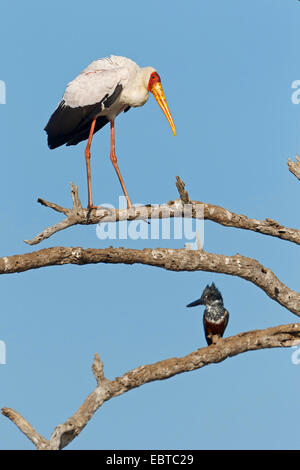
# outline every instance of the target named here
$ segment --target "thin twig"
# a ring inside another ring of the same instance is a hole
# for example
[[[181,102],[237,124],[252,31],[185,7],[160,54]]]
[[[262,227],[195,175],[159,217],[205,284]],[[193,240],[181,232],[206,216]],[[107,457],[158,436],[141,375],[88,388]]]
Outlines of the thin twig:
[[[104,365],[100,358],[99,354],[97,352],[94,357],[94,361],[92,365],[92,370],[97,382],[98,386],[100,386],[105,382],[109,379],[107,379],[105,378],[104,373]]]
[[[189,195],[185,188],[185,184],[178,175],[176,178],[176,186],[180,196],[180,198],[183,204],[190,204],[190,200]]]
[[[294,162],[290,159],[288,159],[288,165],[289,171],[295,175],[298,180],[300,180],[300,160],[299,156],[295,155],[296,161]]]

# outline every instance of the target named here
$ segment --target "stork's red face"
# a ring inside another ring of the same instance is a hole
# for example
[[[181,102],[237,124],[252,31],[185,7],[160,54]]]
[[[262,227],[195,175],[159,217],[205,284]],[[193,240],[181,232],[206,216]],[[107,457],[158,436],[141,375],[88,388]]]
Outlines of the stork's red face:
[[[152,92],[152,93],[165,115],[168,120],[169,123],[174,134],[176,137],[176,129],[167,103],[163,89],[161,84],[161,80],[157,72],[153,71],[150,76],[148,84],[148,91]]]
[[[150,76],[148,87],[148,91],[150,91],[151,93],[153,86],[157,83],[161,83],[161,81],[160,77],[157,72],[152,72]]]

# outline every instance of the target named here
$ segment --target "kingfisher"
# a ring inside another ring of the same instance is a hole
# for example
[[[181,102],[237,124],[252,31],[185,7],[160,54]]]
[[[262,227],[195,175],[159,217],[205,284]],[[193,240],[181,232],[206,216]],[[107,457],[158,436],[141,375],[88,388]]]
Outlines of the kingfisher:
[[[208,345],[215,344],[223,335],[228,323],[229,317],[229,312],[224,308],[223,299],[220,291],[216,287],[214,283],[210,284],[212,285],[207,285],[199,299],[187,305],[187,307],[192,307],[200,305],[204,305],[206,306],[203,317],[203,322],[205,335]]]

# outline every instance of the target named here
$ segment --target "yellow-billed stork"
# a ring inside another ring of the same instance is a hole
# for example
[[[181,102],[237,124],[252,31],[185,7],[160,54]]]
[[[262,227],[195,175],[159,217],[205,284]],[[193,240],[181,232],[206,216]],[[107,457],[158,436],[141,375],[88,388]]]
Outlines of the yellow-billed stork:
[[[111,144],[110,157],[117,174],[127,201],[127,207],[131,208],[131,202],[118,166],[115,151],[115,131],[114,120],[122,111],[126,112],[132,107],[138,107],[144,105],[148,99],[150,90],[167,118],[173,132],[176,136],[176,129],[171,114],[169,110],[158,73],[153,67],[147,67],[141,68],[132,60],[124,57],[112,55],[106,58],[95,60],[72,81],[67,85],[64,95],[57,108],[51,116],[45,130],[48,135],[48,145],[50,149],[54,149],[65,144],[68,146],[77,144],[82,141],[88,139],[85,152],[88,188],[88,208],[95,208],[92,199],[90,160],[91,156],[90,149],[93,135],[110,121],[111,131]]]

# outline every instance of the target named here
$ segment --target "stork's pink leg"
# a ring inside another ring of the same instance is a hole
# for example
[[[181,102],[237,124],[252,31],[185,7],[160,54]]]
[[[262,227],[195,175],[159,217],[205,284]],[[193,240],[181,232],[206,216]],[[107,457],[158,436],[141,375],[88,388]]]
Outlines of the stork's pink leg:
[[[111,128],[111,147],[110,158],[117,174],[124,193],[127,203],[127,207],[128,209],[132,206],[131,201],[128,194],[122,177],[117,163],[117,158],[115,152],[115,139],[114,124],[114,120],[110,120]]]
[[[88,140],[85,150],[86,167],[87,171],[88,194],[88,208],[91,209],[96,207],[94,206],[93,205],[92,198],[91,177],[90,160],[91,156],[90,151],[91,144],[94,132],[96,121],[97,118],[95,117],[92,122],[90,129]]]

